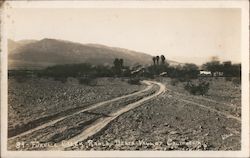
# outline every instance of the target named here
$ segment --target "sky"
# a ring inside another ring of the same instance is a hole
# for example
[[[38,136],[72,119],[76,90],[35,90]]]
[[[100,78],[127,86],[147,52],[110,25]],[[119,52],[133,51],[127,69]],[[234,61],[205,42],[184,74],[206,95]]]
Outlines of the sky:
[[[76,8],[72,9],[60,8],[56,9],[40,8],[33,9],[29,8],[17,8],[9,10],[7,25],[8,38],[16,41],[24,39],[35,39],[39,40],[45,38],[52,38],[72,41],[82,43],[95,43],[104,45],[129,49],[153,55],[164,55],[167,59],[185,63],[192,63],[201,64],[210,60],[212,56],[218,56],[221,61],[230,60],[234,62],[240,62],[241,58],[240,54],[241,50],[241,20],[240,9],[225,9],[219,8],[215,9],[177,8],[117,8]]]

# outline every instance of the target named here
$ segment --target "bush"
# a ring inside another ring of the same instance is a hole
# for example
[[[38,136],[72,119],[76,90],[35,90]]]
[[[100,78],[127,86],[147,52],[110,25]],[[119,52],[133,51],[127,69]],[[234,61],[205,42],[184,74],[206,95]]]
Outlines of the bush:
[[[154,79],[154,74],[150,72],[144,72],[144,74],[143,74],[145,78]]]
[[[172,79],[170,83],[171,85],[175,86],[180,82],[176,79]]]
[[[30,72],[25,70],[9,70],[8,73],[8,77],[10,78],[14,78],[15,81],[19,83],[27,82],[26,81],[33,76],[30,75]]]
[[[140,84],[140,79],[138,78],[130,78],[128,81],[129,84],[140,85],[141,83]]]
[[[204,81],[200,82],[197,84],[195,84],[189,81],[185,86],[184,88],[191,94],[196,95],[203,95],[207,94],[207,93],[209,89],[209,83]]]
[[[89,85],[92,86],[96,85],[96,83],[95,78],[91,77],[79,77],[78,80],[79,84]]]
[[[15,76],[14,78],[16,82],[21,83],[22,83],[26,82],[28,78],[23,76]]]
[[[59,81],[63,83],[66,83],[67,82],[67,78],[65,77],[53,77],[53,78],[55,81]]]
[[[232,81],[232,77],[225,77],[225,80],[228,81]]]
[[[193,78],[191,78],[187,75],[184,75],[180,77],[175,78],[179,81],[182,82],[186,82],[191,81],[189,80]]]
[[[241,78],[237,77],[237,78],[232,79],[233,84],[237,86],[241,85]]]

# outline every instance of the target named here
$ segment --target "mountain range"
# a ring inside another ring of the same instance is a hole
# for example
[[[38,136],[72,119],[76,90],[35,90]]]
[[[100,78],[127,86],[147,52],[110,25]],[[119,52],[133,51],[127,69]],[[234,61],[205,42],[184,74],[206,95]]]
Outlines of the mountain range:
[[[137,65],[148,65],[152,64],[152,56],[147,54],[126,49],[121,48],[113,47],[97,44],[84,44],[78,43],[62,40],[45,38],[41,40],[24,40],[18,41],[8,40],[8,63],[9,69],[39,69],[54,65],[62,64],[83,63],[89,63],[95,65],[113,65],[114,58],[120,58],[124,59],[124,65],[130,66]],[[173,65],[178,65],[178,62],[168,60],[166,61]]]

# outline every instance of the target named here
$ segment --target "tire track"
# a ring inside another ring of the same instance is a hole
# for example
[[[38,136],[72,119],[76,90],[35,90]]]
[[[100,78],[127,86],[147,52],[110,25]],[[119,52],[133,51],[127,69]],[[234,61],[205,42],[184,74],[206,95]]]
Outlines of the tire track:
[[[142,83],[147,85],[147,88],[144,89],[140,91],[126,95],[121,96],[113,99],[101,102],[93,105],[89,107],[74,113],[66,116],[61,117],[52,121],[48,122],[34,128],[19,134],[12,137],[8,138],[9,141],[12,141],[17,138],[31,133],[36,131],[53,125],[60,121],[61,121],[67,118],[78,114],[84,112],[92,110],[105,105],[119,100],[122,99],[137,95],[139,94],[147,91],[153,87],[152,83],[144,81],[142,81]]]
[[[191,104],[198,106],[205,109],[209,110],[218,114],[222,115],[227,118],[233,119],[240,123],[241,122],[241,118],[233,116],[234,115],[228,114],[224,112],[219,111],[213,108],[211,108],[207,106],[188,100],[184,99],[179,99],[180,101]]]
[[[223,105],[231,108],[236,108],[237,106],[233,104],[229,104],[227,103],[221,102],[211,99],[203,97],[202,98],[195,96],[191,96],[194,98],[198,100],[202,100],[217,104]],[[185,94],[180,93],[174,90],[172,90],[168,89],[168,91],[180,96],[185,96]]]
[[[78,135],[67,140],[67,142],[71,142],[70,143],[66,143],[63,145],[59,142],[57,146],[50,148],[47,149],[50,150],[64,150],[64,149],[72,146],[72,143],[75,144],[78,142],[79,142],[83,141],[99,132],[105,127],[112,121],[122,114],[140,106],[146,101],[147,101],[165,92],[165,87],[162,83],[151,81],[143,81],[147,84],[155,84],[159,86],[160,87],[159,90],[155,93],[140,100],[133,103],[129,104],[123,108],[117,111],[112,113],[109,116],[111,117],[101,118],[95,121],[92,125],[87,128],[81,133]]]
[[[48,149],[49,150],[64,150],[67,148],[72,147],[72,144],[76,144],[85,140],[93,136],[104,129],[109,123],[118,117],[126,112],[142,105],[146,101],[155,97],[165,92],[166,89],[164,85],[158,82],[150,81],[146,81],[150,83],[156,84],[160,87],[159,91],[155,93],[136,102],[129,104],[123,108],[117,111],[110,114],[108,115],[111,117],[101,118],[100,118],[93,123],[93,124],[86,128],[83,132],[76,136],[66,140],[63,140],[70,143],[66,143],[63,145],[59,145],[63,143],[58,142],[60,144],[56,146]],[[178,100],[186,103],[189,104],[195,105],[201,108],[211,111],[229,119],[233,119],[240,123],[241,119],[232,115],[222,112],[210,107],[188,100],[180,98]],[[239,134],[239,132],[233,129],[229,130],[231,131],[234,130],[234,133]]]

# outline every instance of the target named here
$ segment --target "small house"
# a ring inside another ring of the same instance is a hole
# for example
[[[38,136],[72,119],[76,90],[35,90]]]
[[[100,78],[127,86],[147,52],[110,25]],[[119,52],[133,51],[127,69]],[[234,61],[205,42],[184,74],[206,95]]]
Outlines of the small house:
[[[200,69],[199,76],[212,76],[212,72],[210,71],[201,70]]]

